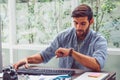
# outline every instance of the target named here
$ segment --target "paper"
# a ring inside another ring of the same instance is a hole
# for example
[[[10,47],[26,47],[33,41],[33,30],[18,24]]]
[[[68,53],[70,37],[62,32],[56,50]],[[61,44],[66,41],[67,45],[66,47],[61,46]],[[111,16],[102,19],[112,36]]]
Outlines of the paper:
[[[86,72],[80,75],[80,76],[73,80],[104,80],[109,74],[110,73],[106,73],[94,72]]]
[[[0,73],[0,78],[4,77],[3,76],[3,73]]]
[[[97,78],[101,76],[103,74],[99,73],[92,73],[88,75],[88,77],[92,77]]]

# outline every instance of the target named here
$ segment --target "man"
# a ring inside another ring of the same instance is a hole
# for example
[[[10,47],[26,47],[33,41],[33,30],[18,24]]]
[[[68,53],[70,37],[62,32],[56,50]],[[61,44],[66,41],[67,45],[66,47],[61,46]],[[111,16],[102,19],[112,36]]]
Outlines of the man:
[[[107,51],[107,42],[105,38],[104,38],[100,35],[94,31],[90,29],[90,25],[94,22],[93,15],[93,13],[91,9],[88,5],[84,4],[82,4],[75,8],[75,9],[72,13],[73,20],[74,24],[74,27],[68,29],[58,34],[58,35],[55,39],[50,45],[49,47],[48,47],[44,50],[39,53],[21,60],[14,64],[14,68],[17,69],[21,66],[24,65],[26,66],[24,67],[28,67],[27,64],[30,63],[37,63],[48,62],[51,58],[55,56],[58,58],[59,58],[59,67],[62,68],[73,68],[85,70],[99,71],[104,67],[105,59],[106,61]]]

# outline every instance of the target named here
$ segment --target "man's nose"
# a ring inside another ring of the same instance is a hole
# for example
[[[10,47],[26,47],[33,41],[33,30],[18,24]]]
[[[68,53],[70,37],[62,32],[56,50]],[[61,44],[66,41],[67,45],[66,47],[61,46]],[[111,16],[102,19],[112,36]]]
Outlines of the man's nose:
[[[81,25],[79,23],[77,26],[77,29],[82,29]]]

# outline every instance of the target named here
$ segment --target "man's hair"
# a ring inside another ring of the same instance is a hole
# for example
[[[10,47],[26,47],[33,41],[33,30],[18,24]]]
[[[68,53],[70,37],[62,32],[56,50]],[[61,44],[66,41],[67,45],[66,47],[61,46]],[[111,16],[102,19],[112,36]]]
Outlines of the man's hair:
[[[87,16],[89,21],[91,20],[93,16],[93,12],[91,8],[89,8],[91,7],[85,4],[81,4],[83,5],[80,5],[74,9],[72,13],[72,17],[83,17]]]

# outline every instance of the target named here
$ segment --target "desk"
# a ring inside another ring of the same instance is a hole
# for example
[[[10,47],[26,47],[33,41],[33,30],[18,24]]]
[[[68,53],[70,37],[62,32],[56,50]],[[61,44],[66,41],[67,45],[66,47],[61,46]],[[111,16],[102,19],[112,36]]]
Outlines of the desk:
[[[78,69],[73,69],[71,70],[75,70],[75,74],[76,75],[72,76],[72,80],[73,80],[77,77],[81,75],[81,74],[85,72],[85,71]],[[108,72],[109,74],[109,76],[104,80],[116,80],[116,73],[114,72]],[[19,79],[17,80],[28,80],[26,79],[28,75],[27,76],[23,75],[18,75],[18,77]],[[41,68],[39,67],[33,67],[36,68]],[[63,68],[58,68],[61,69],[63,70]],[[103,72],[107,72],[108,71],[103,71]],[[66,70],[70,70],[72,69],[68,69]],[[0,78],[0,80],[2,80],[2,78]],[[52,69],[54,69],[53,67]]]

